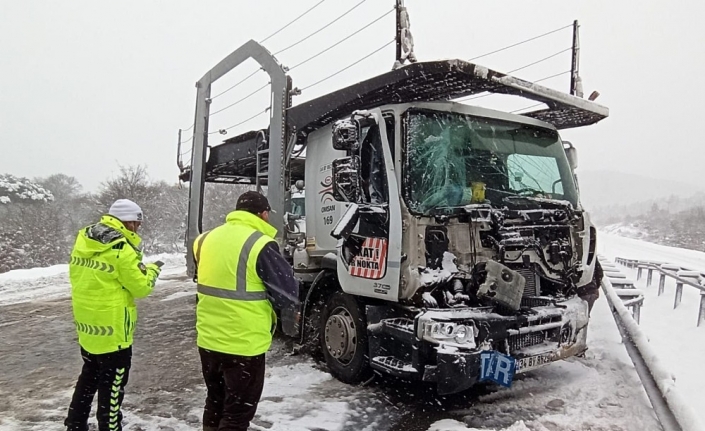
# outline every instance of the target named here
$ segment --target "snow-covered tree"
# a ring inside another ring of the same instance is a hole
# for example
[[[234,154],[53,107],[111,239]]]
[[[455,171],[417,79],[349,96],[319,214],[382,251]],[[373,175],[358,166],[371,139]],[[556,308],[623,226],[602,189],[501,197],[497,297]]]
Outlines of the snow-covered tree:
[[[4,272],[12,269],[45,266],[61,262],[66,260],[63,251],[65,245],[60,232],[56,226],[56,215],[52,210],[50,203],[54,200],[52,193],[36,182],[8,174],[0,174],[0,272]]]
[[[78,230],[99,220],[101,215],[106,214],[114,201],[121,198],[131,199],[143,208],[144,221],[139,232],[143,239],[143,250],[147,253],[184,252],[188,201],[188,187],[150,179],[146,166],[121,167],[118,175],[105,181],[98,192],[94,194],[82,193],[82,187],[75,178],[62,174],[31,180],[0,173],[0,273],[14,269],[44,266],[67,262]],[[203,226],[207,230],[223,223],[227,214],[234,210],[238,197],[244,192],[254,187],[246,185],[208,184],[205,189]]]
[[[15,202],[24,202],[28,201],[45,202],[53,200],[53,196],[51,192],[42,187],[41,185],[26,178],[17,177],[9,174],[0,174],[0,204],[6,205]]]

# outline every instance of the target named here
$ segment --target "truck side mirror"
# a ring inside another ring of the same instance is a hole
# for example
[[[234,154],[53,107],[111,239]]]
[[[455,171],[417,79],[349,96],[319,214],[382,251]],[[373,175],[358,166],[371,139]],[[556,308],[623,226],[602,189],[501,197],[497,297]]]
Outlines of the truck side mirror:
[[[337,239],[341,239],[342,238],[347,239],[350,235],[357,224],[360,216],[359,206],[356,204],[351,204],[343,215],[338,221],[331,232],[331,236]]]
[[[359,203],[360,193],[360,186],[359,173],[360,161],[358,156],[351,156],[334,159],[332,165],[332,184],[334,199],[337,201]]]
[[[577,150],[571,143],[567,141],[563,141],[565,153],[568,160],[570,166],[572,170],[576,170],[578,166],[578,159]]]
[[[347,119],[343,119],[335,122],[333,126],[333,134],[332,138],[333,148],[337,150],[352,151],[356,151],[360,146],[359,138],[360,134],[360,126],[358,122],[349,118]]]

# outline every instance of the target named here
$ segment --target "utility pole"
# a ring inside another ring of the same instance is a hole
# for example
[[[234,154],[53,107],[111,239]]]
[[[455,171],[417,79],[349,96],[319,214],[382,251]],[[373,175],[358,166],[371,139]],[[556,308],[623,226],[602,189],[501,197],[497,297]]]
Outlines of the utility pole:
[[[417,61],[413,51],[413,37],[410,30],[410,22],[408,13],[404,5],[404,0],[396,0],[396,57],[394,65],[394,69],[402,66],[406,61],[413,62]]]
[[[583,98],[583,92],[581,79],[579,73],[579,58],[580,54],[579,31],[579,27],[578,20],[575,20],[573,24],[573,33],[572,56],[571,73],[570,94],[579,97]]]
[[[181,150],[181,145],[182,129],[178,129],[177,151],[177,166],[178,166],[180,170],[180,175],[183,171],[182,157]]]
[[[401,19],[402,8],[404,7],[403,0],[396,0],[396,51],[395,60],[401,63],[402,49],[402,42],[401,37],[402,39],[401,32],[402,32]]]

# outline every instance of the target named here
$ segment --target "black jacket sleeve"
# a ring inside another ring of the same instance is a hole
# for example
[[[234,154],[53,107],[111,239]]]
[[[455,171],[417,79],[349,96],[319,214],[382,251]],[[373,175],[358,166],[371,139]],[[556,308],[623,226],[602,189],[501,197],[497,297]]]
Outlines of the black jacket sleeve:
[[[272,241],[267,244],[260,252],[256,264],[257,274],[265,284],[270,301],[275,309],[282,310],[289,308],[298,308],[299,304],[299,284],[295,277],[292,269],[290,265],[281,254],[277,243]]]

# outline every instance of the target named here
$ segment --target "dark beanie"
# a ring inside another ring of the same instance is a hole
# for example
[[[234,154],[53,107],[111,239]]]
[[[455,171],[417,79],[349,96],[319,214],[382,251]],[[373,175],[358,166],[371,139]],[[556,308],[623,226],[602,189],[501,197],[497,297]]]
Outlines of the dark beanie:
[[[249,191],[242,194],[238,199],[236,206],[236,210],[249,212],[253,214],[260,214],[266,211],[271,211],[271,208],[267,199],[265,196],[255,191]]]

